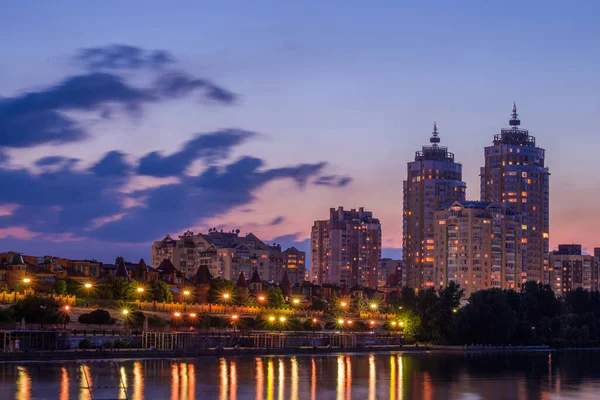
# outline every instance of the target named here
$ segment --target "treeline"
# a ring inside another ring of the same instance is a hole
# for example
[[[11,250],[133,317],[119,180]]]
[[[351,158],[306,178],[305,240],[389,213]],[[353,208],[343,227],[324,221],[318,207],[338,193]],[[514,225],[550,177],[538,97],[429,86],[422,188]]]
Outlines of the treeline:
[[[460,345],[549,345],[555,347],[583,347],[600,346],[600,292],[580,289],[570,292],[562,297],[556,297],[550,286],[527,281],[521,291],[492,289],[475,292],[469,297],[467,305],[460,307],[460,301],[463,296],[463,289],[453,283],[441,291],[425,290],[418,293],[411,289],[403,288],[402,297],[394,305],[394,309],[400,320],[404,321],[405,334],[407,341],[423,341],[437,344]]]

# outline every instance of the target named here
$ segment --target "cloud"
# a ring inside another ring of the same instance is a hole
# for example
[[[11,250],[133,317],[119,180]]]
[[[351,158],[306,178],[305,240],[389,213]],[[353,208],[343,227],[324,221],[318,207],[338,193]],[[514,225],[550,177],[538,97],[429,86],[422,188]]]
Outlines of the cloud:
[[[205,79],[194,78],[182,72],[169,72],[159,76],[155,83],[155,89],[158,95],[165,98],[177,98],[187,95],[193,91],[200,89],[204,91],[205,97],[211,100],[222,103],[233,103],[236,98],[235,94],[225,89],[220,87]]]
[[[192,77],[182,72],[162,73],[150,87],[137,87],[128,83],[124,77],[118,74],[95,70],[88,73],[68,77],[56,84],[42,89],[0,99],[0,147],[28,147],[44,144],[59,144],[80,141],[88,137],[88,133],[81,121],[67,115],[69,111],[94,112],[103,119],[110,119],[113,114],[111,110],[118,106],[127,111],[139,113],[143,104],[164,101],[189,95],[194,92],[200,92],[204,98],[219,104],[232,104],[236,98],[234,94],[206,79]],[[170,60],[169,55],[160,56],[152,52],[147,52],[127,46],[88,49],[79,55],[80,59],[91,60],[101,54],[104,58],[89,65],[110,66],[117,70],[119,66],[139,67],[153,65],[161,60]]]
[[[269,223],[269,225],[274,226],[279,225],[283,223],[285,219],[285,217],[281,216],[279,216],[275,218]]]
[[[159,152],[151,152],[141,158],[138,170],[138,174],[159,177],[175,176],[182,174],[189,165],[194,161],[199,159],[212,163],[220,159],[224,159],[229,155],[232,148],[257,135],[256,133],[240,130],[232,129],[228,129],[206,134],[199,134],[195,138],[184,143],[180,150],[168,156],[164,156]]]
[[[138,47],[129,45],[114,44],[107,46],[81,49],[75,57],[76,63],[80,64],[87,68],[94,70],[105,69],[113,70],[124,69],[139,69],[143,68],[154,69],[160,69],[175,62],[174,58],[170,53],[164,50],[155,50],[151,51],[142,49]]]
[[[19,239],[30,239],[38,236],[38,234],[34,232],[29,231],[27,227],[23,226],[13,226],[5,228],[0,228],[0,239],[10,238]]]
[[[125,154],[119,151],[112,151],[108,153],[98,162],[91,168],[91,172],[98,176],[123,176],[127,175],[131,171],[131,167],[125,160]]]
[[[0,217],[13,215],[12,214],[19,208],[19,204],[0,204]]]
[[[119,77],[115,75],[99,73],[85,75],[73,76],[50,88],[0,100],[0,146],[13,147],[28,147],[36,145],[49,143],[56,144],[78,141],[87,137],[87,133],[78,122],[64,115],[64,111],[93,111],[110,104],[121,104],[132,110],[138,108],[141,103],[154,99],[148,92],[130,87]]]
[[[316,179],[313,183],[317,185],[328,186],[339,187],[343,187],[349,184],[353,179],[349,177],[340,176],[336,175],[325,175],[327,176],[322,176]]]

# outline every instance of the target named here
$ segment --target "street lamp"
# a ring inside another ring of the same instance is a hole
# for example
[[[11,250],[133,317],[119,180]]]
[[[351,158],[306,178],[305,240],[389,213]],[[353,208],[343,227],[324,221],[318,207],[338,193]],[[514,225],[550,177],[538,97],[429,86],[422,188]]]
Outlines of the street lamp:
[[[264,302],[266,299],[264,295],[260,295],[258,298],[259,303],[260,302]]]
[[[343,307],[343,308],[347,307],[347,302],[343,301],[342,303],[341,301],[341,307]]]
[[[23,281],[26,285],[27,284],[31,283],[31,279],[29,278],[24,278]]]
[[[142,287],[138,287],[137,290],[137,292],[141,294],[142,293],[144,292],[144,288]],[[87,283],[86,286],[87,288]]]
[[[84,287],[87,289],[91,289],[92,288],[92,284],[90,283],[85,283]]]
[[[296,299],[292,299],[294,300],[292,301],[294,305],[298,305],[300,302],[301,301],[297,298],[294,298]]]
[[[375,303],[372,303],[370,306],[371,309],[376,310],[378,307],[379,306]]]
[[[178,329],[179,321],[180,316],[181,318],[181,313],[179,312],[174,312],[173,317],[174,315],[175,321],[175,328]]]
[[[184,296],[189,296],[190,295],[190,291],[188,290],[186,290],[183,292]]]
[[[129,312],[127,309],[123,309],[122,312],[122,314],[126,316],[127,314],[128,316]]]
[[[232,323],[234,330],[234,334],[236,331],[236,323],[238,319],[239,318],[237,314],[233,314],[231,317],[232,321]]]
[[[280,323],[280,331],[281,333],[284,324],[286,320],[287,319],[283,316],[282,315],[279,319]]]

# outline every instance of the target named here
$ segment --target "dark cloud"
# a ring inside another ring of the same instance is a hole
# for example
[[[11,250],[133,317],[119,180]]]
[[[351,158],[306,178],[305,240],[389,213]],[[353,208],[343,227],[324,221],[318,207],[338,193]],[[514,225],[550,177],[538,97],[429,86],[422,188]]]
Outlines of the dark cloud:
[[[180,72],[173,72],[160,75],[152,86],[144,88],[132,86],[119,74],[95,71],[87,74],[72,76],[53,86],[11,97],[0,98],[0,147],[29,147],[41,144],[58,144],[82,140],[87,137],[87,130],[77,119],[67,116],[66,112],[72,111],[95,112],[103,119],[111,118],[113,109],[117,106],[131,112],[139,112],[143,104],[178,98],[197,92],[204,98],[220,104],[232,104],[236,98],[234,94],[208,80],[192,77]],[[116,70],[118,65],[143,66],[158,60],[167,60],[168,56],[133,49],[127,46],[121,46],[117,48],[87,49],[88,54],[113,54],[97,65],[114,65]],[[120,57],[114,54],[127,54]],[[130,49],[126,51],[115,51],[119,50]]]
[[[279,225],[284,222],[285,218],[286,217],[280,216],[279,216],[275,218],[269,223],[269,225],[274,226]]]
[[[156,90],[159,96],[167,98],[175,98],[184,96],[196,90],[202,90],[206,98],[222,103],[233,103],[236,98],[234,94],[223,88],[217,86],[211,82],[204,79],[194,78],[182,72],[171,72],[160,75],[155,83]]]
[[[155,50],[151,51],[128,45],[113,44],[108,46],[91,48],[86,48],[79,51],[75,57],[75,61],[87,68],[94,70],[109,69],[113,70],[124,69],[139,69],[143,68],[154,69],[159,69],[175,62],[173,57],[169,52],[162,50]]]
[[[349,177],[340,176],[336,175],[327,175],[323,176],[317,178],[313,183],[318,185],[338,187],[343,187],[349,184],[353,179]]]
[[[254,192],[270,181],[282,179],[292,179],[301,184],[321,171],[325,164],[304,164],[282,168],[259,170],[264,164],[260,159],[245,157],[222,168],[210,167],[198,177],[180,177],[180,182],[140,191],[133,195],[145,197],[145,206],[127,210],[127,215],[118,221],[111,222],[89,233],[95,238],[107,240],[130,240],[134,237],[138,240],[153,240],[167,232],[177,232],[193,223],[226,213],[235,208],[248,203],[254,199]]]
[[[0,203],[18,204],[19,208],[12,215],[0,217],[0,226],[23,226],[32,232],[38,232],[42,235],[57,234],[70,234],[76,237],[85,237],[113,242],[142,242],[155,239],[167,232],[177,232],[193,223],[229,212],[233,208],[243,206],[254,199],[254,193],[270,181],[282,179],[291,179],[301,185],[321,172],[326,164],[303,164],[281,168],[265,169],[263,161],[257,158],[245,157],[221,168],[211,167],[198,176],[179,176],[179,182],[141,190],[125,195],[120,190],[128,181],[132,168],[125,160],[125,154],[115,151],[106,154],[90,168],[82,171],[64,167],[34,175],[26,169],[5,169],[0,166],[0,180],[8,190],[0,191]],[[124,208],[126,197],[143,199],[143,206]],[[111,218],[117,214],[121,219]]]
[[[105,155],[102,159],[91,168],[91,172],[98,176],[123,176],[127,175],[131,171],[131,167],[125,160],[125,154],[119,151],[111,151]]]
[[[119,76],[101,73],[94,73],[86,75],[73,76],[54,86],[40,91],[26,93],[12,98],[5,98],[0,101],[0,146],[15,147],[26,147],[48,143],[63,143],[81,140],[87,136],[85,130],[74,120],[64,115],[63,111],[93,111],[110,104],[118,104],[123,105],[130,109],[137,109],[142,102],[154,100],[153,96],[144,90],[136,89],[127,85]]]
[[[225,158],[229,155],[232,148],[257,135],[253,132],[231,129],[205,134],[201,134],[183,144],[180,150],[168,156],[164,156],[159,152],[152,152],[141,158],[138,170],[138,174],[159,177],[175,176],[182,174],[189,165],[194,161],[198,159],[204,160],[209,163]]]
[[[61,164],[68,159],[68,158],[60,156],[49,156],[37,160],[35,161],[35,165],[40,167],[47,166],[51,166]]]

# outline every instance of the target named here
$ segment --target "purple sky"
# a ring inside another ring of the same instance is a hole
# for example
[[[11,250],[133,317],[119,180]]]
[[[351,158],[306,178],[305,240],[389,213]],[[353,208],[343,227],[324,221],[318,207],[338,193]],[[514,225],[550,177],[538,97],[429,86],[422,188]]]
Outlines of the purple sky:
[[[597,17],[600,5],[593,2],[571,4],[555,1],[484,3],[478,1],[413,3],[332,1],[328,2],[181,2],[168,6],[157,2],[47,3],[23,1],[6,4],[0,14],[0,183],[0,250],[112,261],[120,254],[130,259],[150,258],[150,241],[186,230],[204,231],[213,226],[255,233],[264,240],[305,246],[313,220],[327,218],[329,207],[366,207],[382,220],[385,254],[398,257],[401,244],[402,186],[407,163],[429,138],[434,120],[439,124],[441,139],[462,163],[469,199],[479,198],[479,168],[483,162],[483,148],[508,122],[512,101],[517,102],[522,123],[545,149],[551,173],[551,244],[578,242],[589,251],[600,244],[596,234],[600,213],[596,155],[600,93]]]

